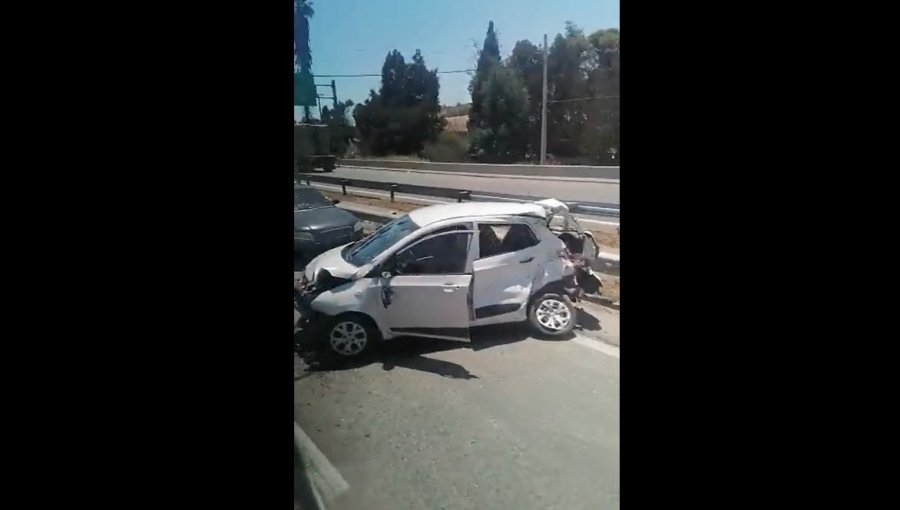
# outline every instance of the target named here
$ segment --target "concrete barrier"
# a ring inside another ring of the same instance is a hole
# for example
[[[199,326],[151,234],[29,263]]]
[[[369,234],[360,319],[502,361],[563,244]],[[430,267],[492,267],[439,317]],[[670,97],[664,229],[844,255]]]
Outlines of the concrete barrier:
[[[406,169],[451,172],[462,172],[479,174],[540,176],[557,177],[570,177],[612,179],[620,179],[620,167],[616,166],[545,165],[511,164],[453,163],[422,162],[416,161],[363,159],[341,159],[340,164],[365,167],[378,167],[396,169]]]

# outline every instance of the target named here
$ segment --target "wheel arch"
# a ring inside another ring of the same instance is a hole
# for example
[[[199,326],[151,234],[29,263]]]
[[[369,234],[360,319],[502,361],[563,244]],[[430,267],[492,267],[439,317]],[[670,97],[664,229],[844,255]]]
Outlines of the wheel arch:
[[[569,275],[562,279],[548,282],[530,294],[528,301],[528,306],[529,308],[535,299],[545,294],[550,293],[558,294],[566,296],[575,302],[575,300],[570,291],[571,288],[578,288],[574,281],[573,276]]]
[[[329,317],[327,319],[331,324],[338,322],[343,318],[357,318],[358,320],[366,322],[373,330],[379,334],[379,338],[375,340],[380,340],[386,337],[385,336],[384,332],[377,321],[370,315],[364,312],[358,311],[345,311]]]

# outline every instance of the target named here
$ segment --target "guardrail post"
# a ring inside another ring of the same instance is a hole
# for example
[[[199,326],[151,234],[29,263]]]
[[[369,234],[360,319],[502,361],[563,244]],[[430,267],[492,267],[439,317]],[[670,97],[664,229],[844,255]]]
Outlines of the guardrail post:
[[[346,187],[349,183],[350,182],[349,179],[342,179],[341,183],[343,196],[344,195],[347,195]]]
[[[471,199],[471,192],[469,191],[459,191],[458,194],[458,202],[461,202],[460,203],[465,199],[470,201]]]
[[[390,184],[390,201],[394,203],[395,197],[395,191],[398,187],[398,185],[396,184]]]

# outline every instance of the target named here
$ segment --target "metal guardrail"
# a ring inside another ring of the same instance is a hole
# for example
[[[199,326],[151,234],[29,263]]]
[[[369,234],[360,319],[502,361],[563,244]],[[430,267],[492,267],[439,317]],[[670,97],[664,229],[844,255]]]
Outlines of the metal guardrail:
[[[392,203],[395,193],[400,193],[454,199],[459,202],[466,201],[492,201],[497,200],[530,202],[536,200],[536,197],[459,189],[407,184],[344,178],[320,174],[304,173],[297,173],[297,181],[328,183],[341,186],[343,194],[347,194],[346,187],[379,190],[389,192]],[[578,201],[563,201],[569,208],[571,212],[597,216],[614,217],[619,217],[620,207],[616,204],[612,204]]]
[[[344,158],[341,164],[365,167],[377,167],[395,169],[414,169],[447,172],[463,172],[490,175],[514,175],[581,178],[620,179],[620,166],[554,165],[516,164],[458,163],[450,163],[418,161],[369,159],[361,158]]]

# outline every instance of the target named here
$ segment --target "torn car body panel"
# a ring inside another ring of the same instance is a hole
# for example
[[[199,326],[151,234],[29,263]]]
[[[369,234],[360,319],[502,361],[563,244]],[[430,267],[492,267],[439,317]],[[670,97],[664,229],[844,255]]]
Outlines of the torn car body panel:
[[[591,270],[590,263],[599,255],[599,245],[591,232],[584,230],[575,218],[571,214],[568,207],[563,203],[553,198],[537,202],[547,208],[548,213],[547,224],[548,228],[564,242],[575,269],[576,280],[579,287],[589,294],[598,293],[602,285],[600,278]]]

